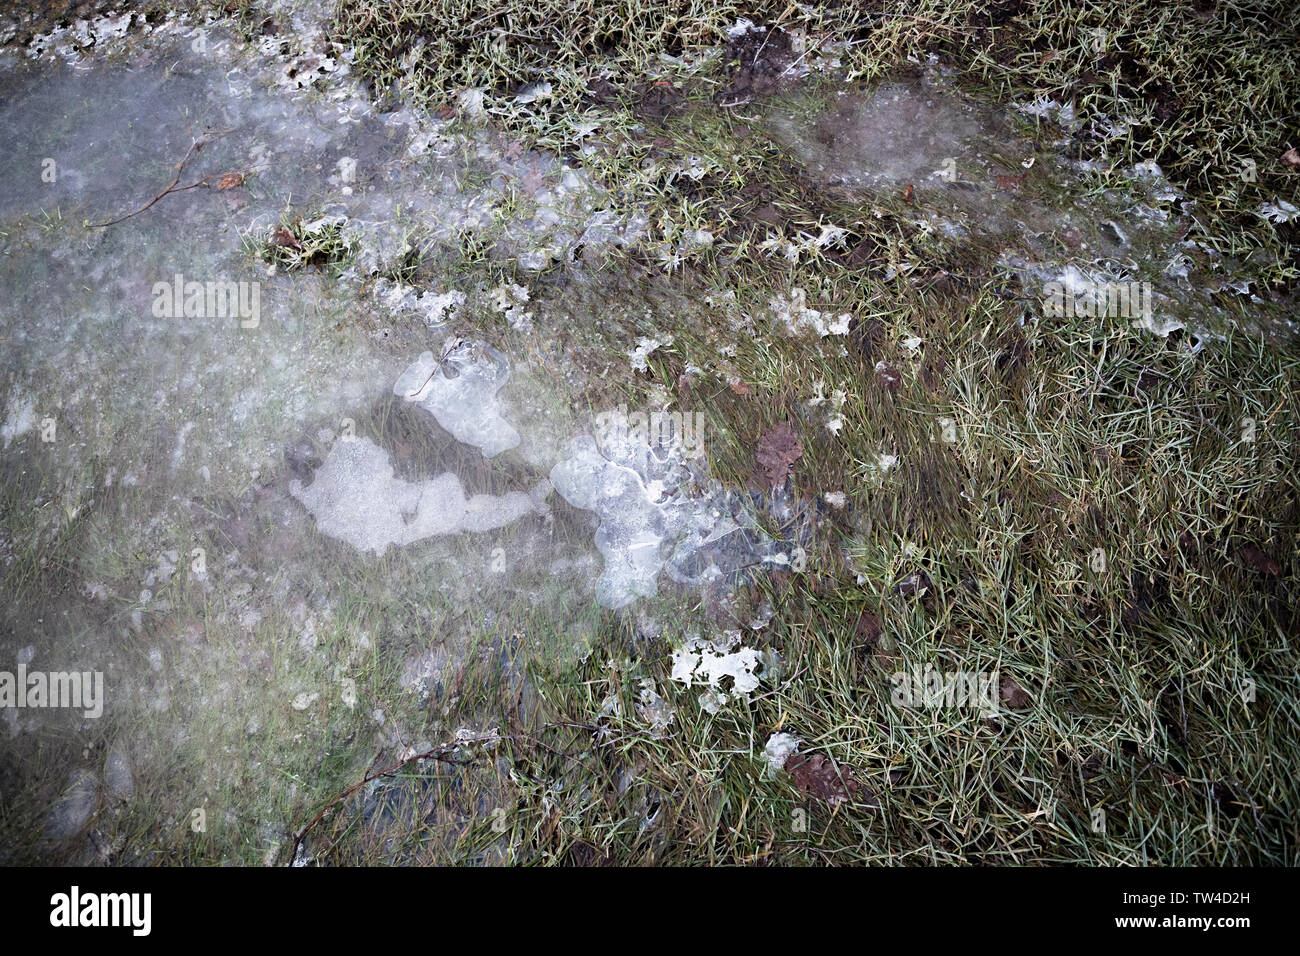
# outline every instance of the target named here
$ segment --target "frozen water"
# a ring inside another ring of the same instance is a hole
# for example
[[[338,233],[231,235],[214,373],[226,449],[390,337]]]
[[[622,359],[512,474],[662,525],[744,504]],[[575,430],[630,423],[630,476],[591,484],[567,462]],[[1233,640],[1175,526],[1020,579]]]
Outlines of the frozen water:
[[[853,201],[875,201],[927,232],[1001,248],[1001,263],[1022,280],[1032,300],[1044,285],[1072,269],[1100,277],[1096,281],[1150,281],[1154,313],[1133,317],[1133,325],[1163,336],[1180,327],[1204,328],[1224,311],[1211,299],[1243,266],[1182,237],[1192,225],[1193,205],[1153,162],[1140,163],[1107,177],[1116,188],[1098,190],[1097,166],[1067,157],[1058,143],[1046,148],[1022,134],[1006,111],[973,102],[958,94],[943,75],[931,71],[915,82],[885,84],[866,93],[843,92],[826,103],[815,98],[769,111],[768,124],[773,136],[795,154],[823,187]],[[811,243],[772,234],[759,248],[794,259]],[[1056,115],[1065,126],[1073,122],[1068,111],[1042,99],[1019,109],[1029,116]],[[1288,317],[1286,307],[1259,309],[1258,322],[1280,328]],[[773,305],[778,316],[794,329],[801,311],[797,303]],[[905,262],[894,264],[886,277],[904,274],[925,263]]]
[[[394,385],[393,393],[414,403],[432,414],[441,426],[460,441],[480,448],[487,459],[520,445],[520,435],[506,420],[497,394],[510,378],[509,362],[503,352],[485,343],[451,340],[445,347],[440,361],[430,352],[425,352],[403,372]]]
[[[541,481],[530,493],[513,492],[500,497],[482,494],[467,496],[458,476],[448,472],[422,482],[407,482],[395,477],[388,453],[366,438],[338,439],[309,487],[294,479],[289,490],[316,517],[318,530],[362,550],[381,554],[391,545],[404,546],[432,536],[488,531],[508,525],[531,513],[545,514],[549,484]]]
[[[550,479],[556,490],[573,506],[597,513],[600,522],[594,539],[606,565],[596,584],[596,597],[603,606],[620,609],[640,598],[658,594],[658,575],[665,571],[676,583],[698,586],[734,576],[755,566],[779,567],[788,563],[788,554],[759,527],[741,496],[716,486],[703,487],[677,448],[665,451],[631,437],[605,434],[600,445],[588,434],[571,441],[566,457],[551,470]]]

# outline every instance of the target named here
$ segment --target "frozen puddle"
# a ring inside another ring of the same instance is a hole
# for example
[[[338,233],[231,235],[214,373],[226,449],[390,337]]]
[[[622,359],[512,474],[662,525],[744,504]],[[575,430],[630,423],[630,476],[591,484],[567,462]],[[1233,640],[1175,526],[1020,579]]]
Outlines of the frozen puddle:
[[[682,586],[734,585],[748,569],[785,567],[790,563],[789,551],[760,529],[751,512],[752,503],[707,481],[679,433],[663,444],[600,420],[594,426],[601,439],[582,433],[553,450],[554,467],[528,490],[499,495],[467,495],[458,475],[447,471],[430,480],[411,482],[396,478],[388,453],[368,438],[337,438],[308,486],[295,478],[289,491],[315,518],[318,532],[379,556],[391,545],[405,546],[433,537],[498,529],[532,514],[546,516],[552,486],[570,505],[597,516],[593,541],[605,565],[593,588],[597,602],[614,610],[657,595],[661,573]],[[511,425],[501,391],[511,376],[507,355],[483,342],[454,340],[445,347],[440,361],[428,351],[406,369],[393,386],[393,393],[429,412],[458,442],[479,449],[484,458],[493,458],[521,444],[520,433]]]
[[[657,594],[660,573],[682,585],[700,587],[719,582],[732,583],[749,568],[776,568],[789,564],[787,548],[772,540],[757,524],[739,496],[703,481],[679,454],[665,453],[640,442],[606,433],[600,446],[589,434],[572,441],[566,458],[552,469],[550,478],[557,491],[574,506],[597,513],[601,522],[594,540],[606,563],[595,589],[599,602],[606,607],[618,608]]]

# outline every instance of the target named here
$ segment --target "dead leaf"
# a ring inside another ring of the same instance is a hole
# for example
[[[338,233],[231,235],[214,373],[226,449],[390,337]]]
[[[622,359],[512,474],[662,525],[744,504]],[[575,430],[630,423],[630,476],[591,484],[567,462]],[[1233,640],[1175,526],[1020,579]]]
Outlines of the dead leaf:
[[[744,382],[739,380],[730,384],[731,390],[736,394],[744,396],[751,393],[750,387]]]
[[[1247,543],[1240,548],[1241,556],[1254,571],[1276,577],[1281,576],[1282,570],[1278,562],[1253,544]]]
[[[274,231],[271,238],[271,243],[273,246],[289,248],[300,250],[303,248],[302,243],[290,230],[285,227],[281,226]]]
[[[910,204],[914,202],[914,184],[908,184],[905,189],[903,195],[903,201]]]
[[[1300,168],[1300,152],[1296,148],[1292,148],[1284,152],[1280,158],[1282,163],[1286,166],[1293,169]]]
[[[874,805],[876,801],[874,796],[854,775],[851,769],[838,767],[833,761],[820,754],[806,755],[793,753],[784,764],[784,769],[792,775],[794,785],[801,793],[826,802],[833,807],[848,802],[857,802],[861,794],[862,801]]]
[[[1013,710],[1025,709],[1031,705],[1032,699],[1028,693],[1009,675],[1002,675],[1000,682],[1000,695],[1003,702],[1007,707]]]
[[[869,649],[877,645],[883,632],[881,621],[878,615],[864,608],[861,613],[855,628],[855,636],[862,645]]]
[[[787,424],[778,424],[767,431],[760,440],[756,454],[756,460],[764,476],[773,487],[783,484],[791,471],[791,466],[802,454],[802,447],[792,429]]]
[[[901,381],[901,374],[896,367],[888,363],[881,361],[875,367],[875,380],[880,387],[894,394],[898,392]]]
[[[449,120],[456,115],[456,109],[451,106],[445,106],[438,110],[436,114],[437,118],[444,121]]]
[[[223,191],[238,187],[243,184],[244,178],[242,174],[233,171],[222,176],[217,185],[218,190]]]

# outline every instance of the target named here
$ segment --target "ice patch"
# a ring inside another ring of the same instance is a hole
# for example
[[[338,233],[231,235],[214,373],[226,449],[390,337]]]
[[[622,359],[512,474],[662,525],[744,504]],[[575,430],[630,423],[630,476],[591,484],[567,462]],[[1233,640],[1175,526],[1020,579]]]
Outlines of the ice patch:
[[[787,733],[779,732],[773,734],[766,743],[764,753],[768,766],[774,771],[782,770],[789,757],[797,753],[801,740]]]
[[[433,415],[440,425],[461,442],[480,448],[487,459],[520,445],[520,435],[505,419],[502,405],[496,394],[509,378],[509,363],[505,354],[483,342],[452,339],[444,346],[442,360],[436,360],[432,352],[426,352],[402,373],[393,387],[394,394],[416,403]]]
[[[10,400],[7,417],[4,423],[0,428],[0,436],[3,440],[3,446],[7,449],[13,440],[30,431],[35,426],[36,420],[34,401],[29,397],[22,395],[15,395]]]
[[[594,512],[601,518],[594,539],[606,565],[596,584],[596,598],[602,606],[618,609],[642,597],[656,596],[660,571],[679,584],[699,586],[759,565],[784,566],[790,559],[757,525],[740,496],[715,486],[694,497],[687,492],[695,477],[679,453],[661,457],[648,443],[635,441],[630,434],[606,436],[602,447],[588,434],[571,441],[566,458],[551,469],[550,480],[560,494],[573,506]]]
[[[628,354],[632,369],[638,371],[646,371],[648,367],[648,357],[655,350],[672,344],[673,340],[671,336],[664,340],[660,340],[643,336],[639,337],[637,346]]]
[[[850,313],[844,313],[837,316],[831,313],[818,311],[807,306],[805,289],[795,288],[788,294],[779,295],[771,299],[770,304],[774,318],[784,326],[788,335],[796,335],[809,330],[816,332],[819,337],[825,337],[832,334],[847,335],[851,318]]]
[[[761,678],[755,671],[762,661],[758,649],[743,647],[735,650],[719,648],[716,644],[693,636],[680,648],[674,652],[671,679],[689,686],[703,684],[718,694],[723,704],[731,696],[748,695],[758,688]],[[724,694],[720,689],[723,678],[731,678],[731,695]]]
[[[290,484],[290,493],[312,513],[321,532],[362,550],[381,554],[391,545],[404,546],[428,537],[469,532],[485,532],[510,524],[531,513],[546,513],[550,482],[542,481],[530,493],[512,492],[499,497],[481,494],[467,496],[457,475],[447,472],[426,481],[409,482],[396,478],[387,452],[364,437],[337,440],[309,488],[296,479]]]

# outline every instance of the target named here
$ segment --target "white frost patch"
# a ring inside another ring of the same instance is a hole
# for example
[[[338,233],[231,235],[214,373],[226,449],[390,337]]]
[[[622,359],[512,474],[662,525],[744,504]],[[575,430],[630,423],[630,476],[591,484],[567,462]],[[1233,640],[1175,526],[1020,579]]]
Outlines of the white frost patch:
[[[727,36],[732,39],[736,39],[742,37],[751,32],[766,33],[766,27],[756,26],[753,21],[747,18],[739,18],[734,25],[726,27]]]
[[[828,406],[828,416],[825,423],[827,430],[837,435],[847,421],[842,412],[848,394],[842,389],[834,389],[828,398],[825,394],[825,381],[819,378],[815,383],[815,394],[809,401],[810,406],[816,408],[824,405]]]
[[[825,337],[832,334],[847,335],[851,316],[848,312],[837,316],[831,313],[818,311],[807,306],[805,289],[795,288],[789,295],[777,295],[769,301],[774,318],[784,326],[788,335],[795,335],[808,330],[816,332],[819,337]]]
[[[774,771],[782,770],[788,759],[798,751],[801,741],[788,733],[779,732],[772,735],[765,745],[764,754],[769,767]]]
[[[1040,94],[1032,101],[1025,104],[1018,104],[1013,108],[1027,115],[1042,119],[1050,119],[1054,116],[1059,125],[1064,128],[1071,128],[1076,120],[1074,104],[1062,104],[1044,94]]]
[[[418,300],[419,305],[425,312],[425,324],[432,328],[440,326],[457,319],[460,307],[464,305],[466,298],[466,293],[455,290],[451,290],[442,294],[424,293]]]
[[[1296,219],[1300,219],[1300,209],[1285,200],[1279,199],[1276,203],[1264,203],[1259,207],[1257,214],[1269,221],[1275,223],[1286,223]]]
[[[3,440],[3,446],[7,449],[13,440],[25,434],[35,426],[36,418],[34,402],[28,395],[16,394],[11,398],[8,408],[6,420],[0,428],[0,436]]]
[[[503,283],[490,291],[495,309],[503,314],[511,325],[517,332],[524,333],[531,331],[534,313],[523,308],[530,300],[530,293],[527,287],[511,283]]]
[[[648,356],[657,349],[671,345],[674,339],[670,336],[664,340],[660,340],[643,336],[639,337],[637,346],[628,354],[632,369],[636,371],[646,371],[648,367]]]
[[[505,354],[485,343],[452,339],[445,343],[440,361],[430,352],[425,352],[401,374],[393,388],[394,394],[416,403],[434,416],[441,426],[461,442],[479,447],[487,459],[520,445],[520,435],[506,420],[497,393],[509,379],[509,363]]]
[[[761,662],[760,652],[755,648],[738,647],[738,635],[734,635],[723,647],[697,637],[690,637],[685,644],[674,652],[671,679],[687,686],[706,685],[706,699],[702,697],[702,704],[710,713],[733,697],[750,695],[759,686],[760,676],[754,672]],[[731,678],[730,692],[724,692],[721,681],[725,678]]]
[[[512,492],[500,497],[481,494],[467,496],[457,475],[448,472],[426,481],[408,482],[396,478],[387,452],[364,437],[337,440],[309,487],[294,479],[289,492],[315,516],[319,531],[362,550],[381,554],[391,545],[403,546],[428,537],[466,532],[483,532],[508,525],[530,513],[546,513],[545,499],[550,493],[550,482],[542,481],[530,493]]]

